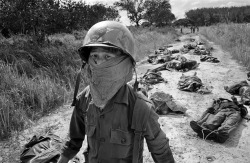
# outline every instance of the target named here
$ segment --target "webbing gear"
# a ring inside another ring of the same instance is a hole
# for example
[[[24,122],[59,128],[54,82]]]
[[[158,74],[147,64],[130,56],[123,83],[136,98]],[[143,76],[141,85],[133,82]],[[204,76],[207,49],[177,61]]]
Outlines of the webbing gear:
[[[134,66],[135,75],[136,77],[135,82],[133,86],[133,89],[136,93],[138,91],[139,83],[137,79],[137,75],[135,67]]]
[[[133,158],[132,163],[138,163],[139,159],[140,144],[142,135],[142,132],[140,131],[136,131],[134,132],[135,134],[134,139],[133,154]]]
[[[138,98],[135,103],[133,113],[132,121],[131,125],[131,129],[133,129],[135,134],[134,139],[133,155],[133,159],[132,163],[138,163],[140,154],[140,150],[141,146],[140,146],[142,135],[142,133],[146,131],[146,123],[150,114],[150,109],[144,109],[148,107],[146,103],[142,102],[141,101],[140,96],[142,95],[138,94]]]
[[[73,101],[71,105],[71,106],[75,106],[76,102],[77,99],[76,99],[79,87],[80,83],[81,70],[83,69],[86,64],[86,62],[83,62],[83,64],[77,74],[76,84],[75,87],[74,92]]]

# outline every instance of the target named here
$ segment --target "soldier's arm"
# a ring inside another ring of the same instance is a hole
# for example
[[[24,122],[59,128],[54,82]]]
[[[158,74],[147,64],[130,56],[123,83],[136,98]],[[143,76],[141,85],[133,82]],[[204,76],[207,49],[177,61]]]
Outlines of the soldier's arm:
[[[149,151],[150,151],[153,159],[156,163],[173,163],[175,162],[173,157],[172,152],[169,146],[169,140],[166,136],[164,132],[161,130],[160,125],[158,122],[158,116],[152,108],[150,114],[148,121],[147,122],[146,133],[143,135],[145,136]]]
[[[82,143],[84,139],[85,135],[85,131],[84,116],[82,110],[82,104],[81,100],[77,100],[76,105],[73,111],[70,123],[69,130],[69,139],[65,144],[62,150],[62,155],[69,159],[72,159],[79,151],[82,146]]]

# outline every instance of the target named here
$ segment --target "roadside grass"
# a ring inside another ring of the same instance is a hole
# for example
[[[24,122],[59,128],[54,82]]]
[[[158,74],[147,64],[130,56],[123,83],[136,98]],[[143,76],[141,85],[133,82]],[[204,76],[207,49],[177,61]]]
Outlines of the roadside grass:
[[[72,89],[76,75],[76,71],[80,68],[80,60],[77,53],[76,48],[80,44],[73,44],[72,37],[67,36],[62,40],[52,38],[49,43],[45,43],[41,45],[33,41],[27,36],[15,36],[10,39],[2,39],[0,43],[0,124],[0,139],[8,138],[13,133],[22,130],[30,125],[34,121],[40,118],[56,108],[67,102],[72,91]]]
[[[200,28],[200,33],[202,34],[210,40],[222,46],[222,48],[228,51],[232,54],[232,57],[241,63],[249,70],[250,70],[250,29],[246,24],[219,24],[217,25],[208,27],[204,27]]]
[[[169,27],[159,28],[155,27],[155,28],[150,27],[146,28],[138,27],[140,28],[130,27],[130,31],[131,30],[133,34],[135,39],[136,54],[136,61],[139,61],[146,57],[151,53],[152,53],[160,47],[167,45],[171,43],[178,37],[177,33],[174,28]]]
[[[26,35],[19,36],[15,36],[9,39],[0,38],[0,127],[0,139],[8,138],[13,135],[13,133],[19,132],[33,124],[33,122],[46,115],[62,105],[70,103],[72,99],[76,76],[81,65],[81,61],[76,50],[81,46],[86,31],[75,31],[71,34],[61,33],[47,37],[49,41],[42,44],[39,44]],[[135,60],[139,61],[161,46],[171,43],[174,39],[178,37],[174,29],[170,28],[157,28],[153,29],[145,28],[130,28],[135,38],[137,56]],[[80,86],[80,90],[85,86],[83,81]]]

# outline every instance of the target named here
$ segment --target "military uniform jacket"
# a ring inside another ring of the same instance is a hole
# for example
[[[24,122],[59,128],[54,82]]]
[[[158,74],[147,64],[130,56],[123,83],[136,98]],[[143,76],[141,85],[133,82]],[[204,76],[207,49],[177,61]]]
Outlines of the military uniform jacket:
[[[143,130],[142,137],[146,140],[148,148],[155,162],[160,163],[174,163],[174,159],[169,145],[169,141],[164,132],[162,131],[158,122],[158,116],[153,109],[149,100],[135,92],[133,90],[130,86],[124,85],[117,93],[107,104],[102,110],[93,104],[89,88],[87,86],[84,91],[78,96],[76,105],[72,114],[69,131],[70,140],[65,145],[63,149],[62,154],[70,159],[77,154],[81,147],[86,134],[87,135],[88,147],[88,159],[89,163],[132,163],[134,138],[135,134],[132,125],[136,123],[138,124],[142,123],[135,119],[133,115],[134,105],[136,101],[139,102],[136,106],[143,107],[142,110],[149,111],[145,127]],[[143,154],[144,139],[140,139],[139,155],[139,159],[138,163],[143,163],[142,153]]]

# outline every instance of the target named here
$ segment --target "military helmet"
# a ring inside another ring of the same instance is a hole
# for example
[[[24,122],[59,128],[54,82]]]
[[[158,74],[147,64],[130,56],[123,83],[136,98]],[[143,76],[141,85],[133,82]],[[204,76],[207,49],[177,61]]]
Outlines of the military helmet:
[[[91,47],[108,47],[120,49],[122,52],[130,56],[134,64],[135,64],[135,47],[134,40],[133,36],[129,30],[126,26],[118,22],[114,21],[102,21],[98,23],[97,23],[90,28],[85,37],[83,43],[82,47],[78,50],[79,53],[81,58],[86,62],[88,61],[90,51]]]

